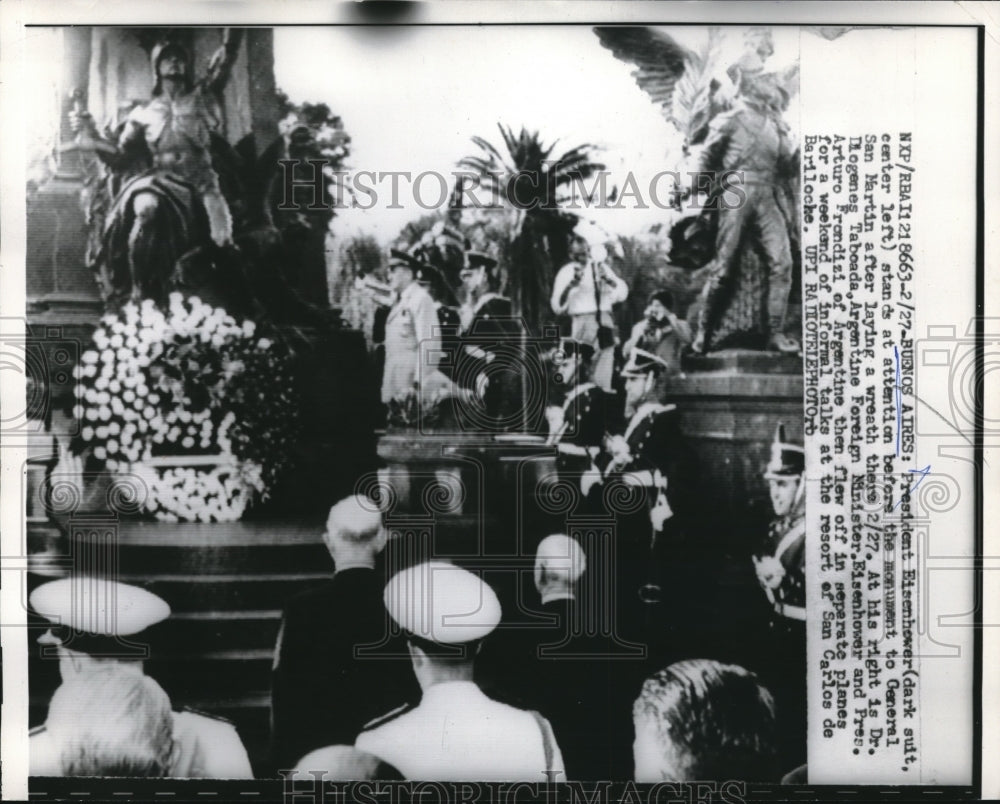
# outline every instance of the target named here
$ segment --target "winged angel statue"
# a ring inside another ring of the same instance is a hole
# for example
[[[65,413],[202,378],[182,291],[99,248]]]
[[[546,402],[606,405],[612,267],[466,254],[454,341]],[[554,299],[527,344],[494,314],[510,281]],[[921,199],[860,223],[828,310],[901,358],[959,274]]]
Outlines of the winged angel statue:
[[[711,26],[700,48],[691,50],[661,28],[595,27],[600,42],[619,59],[635,66],[632,76],[685,139],[680,161],[710,177],[708,194],[695,214],[682,217],[671,227],[671,260],[690,269],[703,269],[707,277],[701,294],[694,348],[699,353],[730,347],[761,348],[788,353],[799,352],[799,317],[788,305],[799,263],[797,209],[799,194],[798,148],[783,115],[798,86],[798,64],[779,71],[765,71],[765,64],[774,52],[772,31],[764,26],[745,29],[741,37]]]

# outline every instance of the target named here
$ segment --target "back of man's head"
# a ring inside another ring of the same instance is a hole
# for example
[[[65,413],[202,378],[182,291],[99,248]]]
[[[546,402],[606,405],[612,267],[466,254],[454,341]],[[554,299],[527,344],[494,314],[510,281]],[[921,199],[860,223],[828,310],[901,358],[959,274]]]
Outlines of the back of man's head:
[[[332,745],[315,750],[299,760],[291,775],[287,777],[293,780],[314,781],[317,777],[325,781],[399,780],[404,778],[397,769],[375,756],[346,745]]]
[[[360,495],[353,495],[338,502],[332,507],[328,516],[325,537],[327,546],[336,561],[338,552],[370,552],[372,556],[381,551],[385,543],[385,534],[382,523],[382,514],[378,507],[370,498]]]
[[[645,782],[727,779],[774,781],[776,746],[775,711],[772,697],[753,674],[741,667],[708,660],[687,660],[672,665],[647,679],[633,707],[636,735],[634,747],[636,781]]]
[[[68,776],[158,777],[168,776],[174,756],[173,718],[170,700],[160,686],[151,678],[128,666],[115,663],[106,663],[90,671],[74,674],[59,687],[51,700],[46,725],[59,753],[62,773]]]
[[[576,583],[586,570],[586,559],[583,549],[576,540],[563,534],[552,534],[541,541],[536,552],[534,576],[536,587],[545,602],[558,596],[571,597]]]

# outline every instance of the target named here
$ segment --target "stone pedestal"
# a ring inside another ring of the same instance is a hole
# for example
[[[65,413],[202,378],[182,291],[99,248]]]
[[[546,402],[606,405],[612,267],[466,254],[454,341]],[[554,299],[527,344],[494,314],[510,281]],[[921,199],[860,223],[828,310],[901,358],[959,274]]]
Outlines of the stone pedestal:
[[[784,423],[787,437],[798,444],[803,440],[803,386],[800,357],[777,354],[734,350],[702,357],[686,365],[688,374],[671,382],[668,396],[680,411],[682,429],[698,455],[706,534],[721,552],[734,555],[749,554],[751,540],[757,538],[771,516],[767,485],[761,474],[770,456],[770,447],[778,422]]]

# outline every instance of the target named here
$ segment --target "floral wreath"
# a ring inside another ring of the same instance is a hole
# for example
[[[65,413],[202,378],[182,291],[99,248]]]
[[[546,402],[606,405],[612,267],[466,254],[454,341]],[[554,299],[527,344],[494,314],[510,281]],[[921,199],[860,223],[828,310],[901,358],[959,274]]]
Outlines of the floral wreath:
[[[266,499],[285,467],[298,436],[299,408],[294,397],[290,353],[277,341],[257,335],[254,321],[238,322],[224,310],[176,292],[170,295],[168,311],[160,311],[151,300],[127,303],[118,315],[106,315],[92,337],[94,348],[85,352],[75,370],[77,381],[74,414],[80,425],[73,447],[78,455],[89,448],[93,459],[112,472],[136,475],[146,484],[145,509],[161,520],[215,521],[238,518],[253,499]]]

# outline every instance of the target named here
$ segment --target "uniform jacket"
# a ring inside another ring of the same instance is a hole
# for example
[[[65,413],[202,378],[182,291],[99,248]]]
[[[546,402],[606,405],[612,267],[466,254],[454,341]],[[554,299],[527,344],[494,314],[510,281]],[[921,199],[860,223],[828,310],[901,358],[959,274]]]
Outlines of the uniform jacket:
[[[767,535],[757,555],[761,557],[777,557],[785,570],[784,577],[776,590],[764,590],[775,609],[776,615],[804,621],[805,601],[805,516],[804,496],[787,516],[776,519],[770,524]]]
[[[454,380],[462,387],[475,390],[479,377],[485,373],[490,379],[483,400],[488,417],[497,421],[496,428],[502,430],[518,424],[516,413],[522,408],[522,364],[522,328],[520,322],[512,318],[512,303],[508,298],[490,293],[480,298],[474,307],[466,307],[462,309],[463,331]],[[499,361],[493,370],[488,369],[492,361]],[[507,423],[500,425],[501,418]]]
[[[174,713],[174,739],[178,750],[168,776],[174,778],[252,779],[253,775],[247,752],[234,726],[226,720],[189,710]],[[29,741],[29,775],[34,776],[62,776],[56,745],[44,725],[32,731]]]
[[[440,351],[440,346],[437,333],[439,321],[435,303],[425,289],[417,282],[412,282],[402,292],[388,314],[385,325],[385,358],[382,387],[382,401],[387,404],[391,400],[404,398],[411,393],[422,372],[430,370]],[[429,365],[419,366],[422,354]]]
[[[546,781],[545,769],[559,771],[556,780],[565,780],[563,759],[549,722],[539,714],[515,708],[489,698],[471,680],[436,683],[425,691],[419,706],[390,716],[374,723],[358,737],[355,746],[379,757],[399,769],[406,779],[414,780],[463,781]]]
[[[558,455],[557,464],[561,470],[585,470],[591,464],[590,449],[601,446],[605,433],[619,431],[621,417],[617,398],[592,383],[583,383],[570,390],[562,403],[562,426],[558,431],[549,433],[549,443],[556,446]]]
[[[675,405],[666,405],[648,401],[640,406],[630,418],[623,435],[629,446],[631,460],[622,471],[636,473],[645,477],[646,473],[659,472],[667,482],[666,496],[671,509],[678,515],[691,509],[691,494],[695,485],[693,456],[680,430],[678,413]]]
[[[333,744],[352,744],[366,722],[406,702],[419,700],[419,690],[404,642],[397,636],[379,648],[377,657],[366,658],[354,655],[356,646],[382,643],[388,636],[388,620],[382,596],[384,587],[382,574],[367,568],[351,568],[338,572],[329,582],[291,598],[285,609],[276,651],[272,693],[272,719],[275,761],[287,768],[311,750]]]

